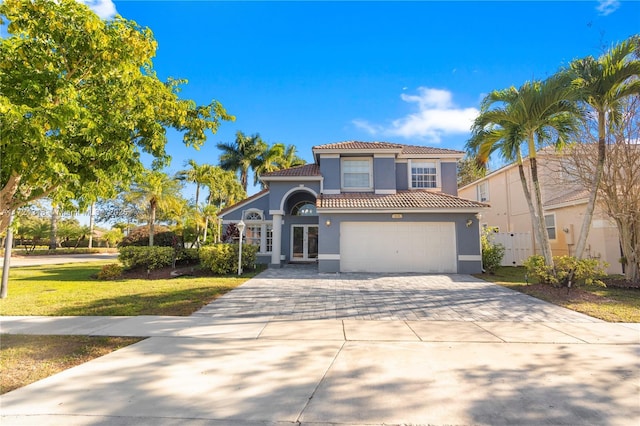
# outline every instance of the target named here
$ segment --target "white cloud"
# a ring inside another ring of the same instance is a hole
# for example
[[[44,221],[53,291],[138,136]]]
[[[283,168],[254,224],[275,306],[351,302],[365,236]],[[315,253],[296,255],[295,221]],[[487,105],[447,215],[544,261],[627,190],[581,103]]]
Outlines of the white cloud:
[[[619,8],[621,4],[619,0],[598,0],[598,5],[596,8],[601,15],[606,16],[614,12]]]
[[[76,0],[81,3],[85,4],[91,8],[101,19],[106,19],[113,18],[117,13],[115,5],[111,0]]]
[[[356,127],[374,135],[400,136],[406,138],[423,138],[435,143],[440,142],[442,136],[448,134],[468,133],[473,122],[479,112],[476,108],[459,108],[453,103],[452,93],[447,90],[419,87],[416,95],[400,94],[401,98],[404,102],[417,104],[418,111],[394,120],[387,126],[369,123],[368,121],[359,119],[351,121]]]

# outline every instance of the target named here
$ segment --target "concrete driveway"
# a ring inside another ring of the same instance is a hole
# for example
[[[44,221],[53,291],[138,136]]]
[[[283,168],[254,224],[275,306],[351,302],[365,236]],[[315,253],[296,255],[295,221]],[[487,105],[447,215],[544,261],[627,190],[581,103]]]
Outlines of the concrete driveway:
[[[640,418],[640,327],[636,324],[610,324],[560,308],[464,275],[375,275],[357,274],[321,275],[306,267],[266,271],[190,317],[77,317],[73,318],[3,317],[2,332],[154,336],[141,342],[0,397],[2,424],[73,425],[366,425],[399,424],[472,425],[637,425]]]

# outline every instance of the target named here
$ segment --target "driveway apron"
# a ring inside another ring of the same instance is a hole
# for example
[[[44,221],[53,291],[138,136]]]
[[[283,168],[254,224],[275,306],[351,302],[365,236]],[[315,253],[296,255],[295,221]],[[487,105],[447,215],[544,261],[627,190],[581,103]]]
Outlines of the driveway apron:
[[[1,425],[292,425],[389,425],[394,424],[475,425],[637,425],[640,418],[640,327],[636,324],[610,324],[465,275],[440,275],[320,274],[308,265],[265,271],[189,317],[31,318],[3,318],[2,332],[39,332],[154,336],[140,342],[0,397]]]

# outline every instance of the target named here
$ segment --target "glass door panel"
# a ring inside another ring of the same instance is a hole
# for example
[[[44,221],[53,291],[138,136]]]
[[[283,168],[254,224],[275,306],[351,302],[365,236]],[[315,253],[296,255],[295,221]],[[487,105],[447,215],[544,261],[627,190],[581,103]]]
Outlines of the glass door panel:
[[[307,229],[307,259],[317,259],[318,255],[318,226],[309,226]]]
[[[304,260],[305,254],[304,256],[304,251],[305,246],[304,241],[304,236],[305,230],[303,226],[293,226],[292,233],[292,260]]]

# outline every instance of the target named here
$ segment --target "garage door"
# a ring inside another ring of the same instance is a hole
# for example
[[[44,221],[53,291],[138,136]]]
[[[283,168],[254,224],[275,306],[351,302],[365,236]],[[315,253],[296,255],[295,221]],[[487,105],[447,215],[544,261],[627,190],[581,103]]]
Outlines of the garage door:
[[[344,272],[412,272],[435,273],[457,273],[455,226],[452,222],[435,223],[413,222],[392,223],[380,222],[342,222],[340,230],[340,269]]]

